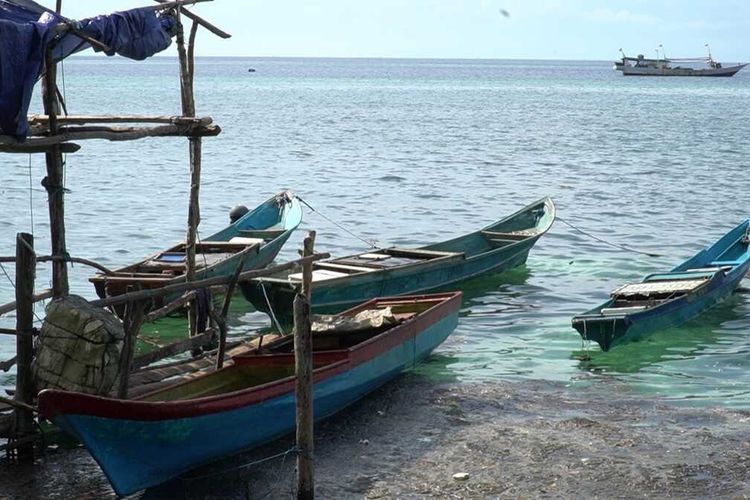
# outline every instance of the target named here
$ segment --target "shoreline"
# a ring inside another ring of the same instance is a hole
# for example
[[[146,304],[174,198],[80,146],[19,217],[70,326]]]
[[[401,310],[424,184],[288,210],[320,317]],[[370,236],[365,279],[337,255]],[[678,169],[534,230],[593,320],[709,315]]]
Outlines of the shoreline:
[[[619,386],[599,386],[582,392],[547,381],[504,381],[464,384],[436,384],[420,374],[410,373],[387,385],[360,402],[316,426],[315,445],[316,495],[322,498],[477,498],[500,497],[626,498],[749,497],[750,474],[750,413],[736,410],[674,407],[655,399],[643,399],[619,392]],[[182,477],[132,498],[290,498],[295,484],[293,452],[293,437],[287,437],[255,450],[194,470]],[[84,449],[50,452],[31,469],[4,464],[0,465],[0,498],[64,497],[71,496],[115,497],[103,474]],[[466,481],[454,480],[454,473],[468,473]],[[247,467],[272,455],[276,458]]]

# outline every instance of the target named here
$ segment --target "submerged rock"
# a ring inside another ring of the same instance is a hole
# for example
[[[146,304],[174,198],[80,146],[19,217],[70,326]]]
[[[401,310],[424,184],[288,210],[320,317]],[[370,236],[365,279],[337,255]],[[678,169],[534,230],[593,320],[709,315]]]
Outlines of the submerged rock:
[[[36,343],[35,356],[32,362],[32,370],[37,390],[48,388],[55,388],[102,395],[109,393],[119,376],[119,364],[124,338],[124,330],[121,322],[113,315],[104,309],[92,306],[82,297],[72,295],[51,301],[47,307],[45,319]]]

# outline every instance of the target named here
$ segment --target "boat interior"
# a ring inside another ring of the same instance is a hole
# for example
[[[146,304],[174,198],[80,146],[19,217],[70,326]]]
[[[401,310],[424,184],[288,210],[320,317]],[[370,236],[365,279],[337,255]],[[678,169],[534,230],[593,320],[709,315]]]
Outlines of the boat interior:
[[[219,395],[259,386],[294,375],[295,365],[292,335],[277,338],[253,351],[234,357],[231,364],[222,370],[201,376],[139,397],[139,401],[174,401]],[[378,301],[352,311],[348,316],[364,312],[379,311],[394,319],[386,325],[370,326],[364,323],[362,328],[339,330],[335,328],[313,333],[313,367],[317,368],[345,360],[349,357],[349,349],[381,334],[412,318],[437,304],[441,300],[428,300],[398,299]]]
[[[406,266],[438,259],[442,261],[451,260],[460,260],[464,258],[464,252],[452,252],[418,249],[407,249],[392,247],[361,254],[313,263],[313,281],[320,281],[381,270]],[[293,280],[302,280],[302,273],[295,273],[288,276]]]
[[[174,401],[219,395],[255,387],[294,375],[293,339],[290,335],[276,338],[256,349],[232,358],[232,364],[218,371],[198,376],[192,379],[144,395],[136,399],[143,401]],[[387,316],[392,319],[387,326],[374,326],[361,322],[362,328],[351,329],[351,324],[342,329],[334,328],[322,331],[316,331],[313,335],[313,364],[315,369],[345,360],[350,356],[351,349],[378,336],[414,318],[418,315],[442,303],[456,294],[451,293],[425,297],[398,297],[382,299],[375,299],[334,317],[355,319],[364,316]]]

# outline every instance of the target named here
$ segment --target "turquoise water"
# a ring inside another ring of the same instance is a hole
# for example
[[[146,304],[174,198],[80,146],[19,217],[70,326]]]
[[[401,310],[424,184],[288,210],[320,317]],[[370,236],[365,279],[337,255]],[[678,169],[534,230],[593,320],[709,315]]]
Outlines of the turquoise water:
[[[680,403],[744,407],[750,406],[750,299],[742,292],[710,313],[680,329],[662,332],[649,340],[601,353],[595,345],[585,350],[569,318],[603,301],[611,288],[650,272],[669,269],[705,246],[749,215],[748,194],[750,71],[729,79],[625,78],[611,69],[611,62],[296,59],[247,59],[198,59],[196,82],[198,114],[211,116],[224,129],[220,136],[204,140],[201,233],[206,235],[226,224],[228,210],[236,204],[256,205],[281,188],[292,188],[316,209],[366,239],[397,245],[425,244],[474,230],[546,194],[554,198],[561,217],[604,239],[665,255],[656,259],[621,251],[583,237],[558,221],[532,251],[526,268],[469,283],[459,328],[424,371],[451,379],[536,378],[570,382],[584,390],[591,384],[606,384],[617,391],[664,397]],[[148,139],[130,143],[86,142],[79,153],[68,155],[66,212],[69,252],[114,267],[132,262],[184,237],[189,177],[185,139]],[[173,59],[156,59],[142,63],[90,58],[67,60],[63,70],[68,109],[75,114],[179,114],[178,69]],[[4,154],[2,158],[0,255],[14,255],[14,233],[33,229],[41,253],[49,250],[46,198],[39,183],[44,174],[43,157]],[[308,210],[303,227],[318,230],[317,248],[338,255],[363,250],[363,244]],[[239,301],[233,306],[232,331],[237,335],[269,324],[268,319]],[[94,298],[89,269],[76,265],[71,271],[72,292]],[[15,339],[0,334],[0,361],[13,355]],[[300,231],[282,252],[282,259],[293,258],[305,232]],[[0,304],[13,300],[13,289],[0,273]],[[49,266],[39,268],[38,287],[49,286]],[[0,375],[0,385],[11,385],[13,372]],[[0,327],[13,326],[13,317],[0,317]]]

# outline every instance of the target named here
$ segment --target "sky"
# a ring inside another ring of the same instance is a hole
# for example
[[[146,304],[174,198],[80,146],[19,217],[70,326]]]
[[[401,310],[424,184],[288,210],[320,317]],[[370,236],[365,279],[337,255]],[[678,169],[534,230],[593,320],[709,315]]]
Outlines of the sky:
[[[199,31],[195,52],[199,56],[342,57],[538,59],[609,60],[617,58],[621,47],[628,55],[655,55],[655,50],[661,43],[667,57],[690,57],[707,55],[705,44],[709,43],[713,56],[722,62],[750,61],[750,0],[377,0],[214,0],[192,6],[191,10],[234,36],[225,41],[204,30]],[[62,15],[78,19],[125,9],[150,5],[148,0],[62,0]],[[54,9],[55,0],[44,0],[39,3]],[[173,46],[165,54],[176,55]]]

